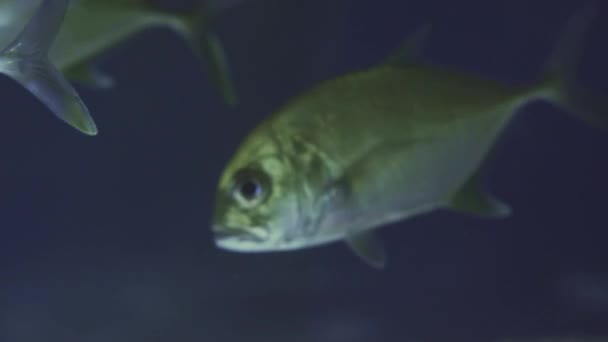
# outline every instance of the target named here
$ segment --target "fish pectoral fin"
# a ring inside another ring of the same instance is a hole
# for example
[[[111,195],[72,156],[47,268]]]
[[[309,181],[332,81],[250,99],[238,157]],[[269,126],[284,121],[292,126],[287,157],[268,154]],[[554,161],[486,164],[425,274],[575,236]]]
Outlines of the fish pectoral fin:
[[[476,174],[468,181],[464,185],[453,197],[449,204],[449,208],[456,211],[467,213],[483,217],[492,218],[503,218],[509,216],[511,212],[510,206],[484,190],[480,186],[479,178]]]
[[[423,51],[431,31],[431,24],[427,24],[420,27],[409,36],[399,49],[394,52],[385,62],[389,64],[401,66],[408,65],[419,62]]]
[[[346,238],[346,242],[353,252],[362,259],[369,265],[377,269],[382,269],[385,267],[387,258],[384,246],[381,240],[371,232],[364,233],[359,233]]]
[[[64,71],[64,75],[69,79],[82,84],[90,87],[102,89],[106,89],[110,88],[114,85],[114,81],[112,77],[107,74],[102,72],[96,67],[89,62],[84,62],[71,66],[66,70]]]
[[[94,136],[97,132],[96,127],[86,107],[75,90],[51,62],[48,57],[48,53],[54,39],[58,32],[68,5],[68,0],[44,0],[24,28],[10,44],[0,52],[0,71],[17,81],[50,109],[57,117],[86,134]]]

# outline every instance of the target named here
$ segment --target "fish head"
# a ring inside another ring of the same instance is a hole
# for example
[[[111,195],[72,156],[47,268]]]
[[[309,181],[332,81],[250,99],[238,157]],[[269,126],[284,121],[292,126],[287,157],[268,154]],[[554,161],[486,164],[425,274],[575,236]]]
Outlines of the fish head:
[[[285,250],[294,248],[293,234],[298,231],[302,223],[301,211],[302,203],[300,193],[294,190],[299,182],[300,173],[295,171],[293,160],[284,154],[275,139],[271,139],[262,135],[246,140],[234,157],[228,164],[221,176],[217,190],[212,225],[216,245],[223,249],[240,252],[257,252]]]

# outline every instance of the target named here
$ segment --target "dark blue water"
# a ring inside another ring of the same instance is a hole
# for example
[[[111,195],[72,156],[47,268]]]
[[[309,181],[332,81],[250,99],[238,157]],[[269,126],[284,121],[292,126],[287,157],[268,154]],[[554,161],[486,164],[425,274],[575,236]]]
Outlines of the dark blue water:
[[[107,92],[78,88],[100,128],[98,137],[86,137],[60,122],[8,77],[0,80],[2,122],[0,126],[0,342],[61,341],[297,341],[491,341],[506,337],[608,335],[608,223],[606,200],[608,192],[608,132],[597,130],[546,104],[534,103],[518,116],[498,145],[486,176],[490,190],[513,206],[513,216],[496,222],[440,212],[381,229],[389,255],[389,267],[380,273],[366,266],[340,244],[283,254],[234,254],[215,248],[209,226],[217,177],[244,135],[267,114],[292,96],[322,80],[381,62],[421,24],[434,24],[423,59],[512,83],[533,83],[568,17],[584,4],[580,1],[345,1],[250,0],[218,17],[217,30],[224,44],[241,100],[237,110],[226,107],[186,45],[168,30],[147,30],[100,58],[101,68],[115,76],[118,85]],[[598,0],[597,17],[590,31],[581,63],[581,79],[597,92],[608,94],[607,6]]]

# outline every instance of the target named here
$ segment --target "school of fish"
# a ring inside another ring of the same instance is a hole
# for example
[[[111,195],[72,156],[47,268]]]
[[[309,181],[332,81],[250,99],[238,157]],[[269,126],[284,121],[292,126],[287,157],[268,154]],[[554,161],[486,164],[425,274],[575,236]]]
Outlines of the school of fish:
[[[286,103],[250,133],[224,170],[218,183],[212,227],[217,247],[242,252],[288,251],[343,241],[360,257],[373,267],[384,268],[387,254],[373,230],[386,224],[440,209],[446,209],[493,218],[509,216],[510,207],[483,189],[479,179],[484,161],[506,126],[523,107],[534,100],[544,100],[597,127],[608,128],[608,106],[575,84],[575,70],[581,42],[594,14],[594,8],[587,7],[573,16],[537,84],[513,87],[462,72],[420,62],[420,47],[430,31],[426,27],[413,34],[403,48],[385,61],[368,69],[351,72],[319,84]],[[59,118],[85,134],[94,135],[99,131],[87,107],[69,81],[81,82],[97,88],[111,87],[114,81],[95,67],[96,57],[142,30],[152,27],[166,27],[180,35],[208,68],[208,75],[226,102],[235,106],[237,97],[222,47],[210,24],[210,6],[203,0],[197,10],[184,14],[162,10],[146,0],[1,0],[0,5],[0,72],[20,83]]]

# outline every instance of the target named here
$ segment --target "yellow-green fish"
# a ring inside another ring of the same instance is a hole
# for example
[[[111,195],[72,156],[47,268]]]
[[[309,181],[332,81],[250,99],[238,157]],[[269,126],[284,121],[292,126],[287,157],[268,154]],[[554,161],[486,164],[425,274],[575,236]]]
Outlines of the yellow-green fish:
[[[208,75],[226,102],[233,106],[237,101],[236,92],[232,83],[223,48],[211,25],[220,10],[219,5],[209,0],[199,0],[196,8],[183,13],[165,10],[152,4],[152,0],[73,0],[56,41],[51,50],[51,60],[72,79],[104,87],[110,84],[107,77],[100,77],[92,65],[99,54],[144,30],[156,27],[170,29],[183,39],[206,67]]]
[[[491,217],[504,217],[510,213],[509,207],[480,188],[477,175],[484,159],[507,124],[522,107],[534,100],[546,100],[598,125],[608,127],[608,111],[599,111],[587,101],[580,102],[571,91],[571,66],[579,51],[575,48],[593,13],[589,7],[573,18],[547,67],[545,77],[536,85],[516,88],[463,73],[434,66],[413,63],[411,53],[424,34],[415,34],[404,50],[384,63],[366,70],[350,73],[322,83],[290,101],[257,127],[244,141],[221,175],[216,196],[216,205],[212,224],[217,247],[242,252],[283,251],[305,248],[343,240],[362,258],[374,267],[384,267],[386,258],[381,242],[372,237],[372,230],[388,223],[444,208]]]
[[[157,8],[145,0],[31,0],[0,0],[0,48],[5,47],[0,54],[0,73],[6,74],[21,83],[52,110],[55,115],[84,133],[92,135],[97,134],[97,128],[86,107],[65,78],[97,87],[108,87],[112,85],[111,78],[97,71],[93,65],[97,56],[142,30],[154,27],[165,27],[174,31],[184,38],[198,57],[206,61],[209,76],[229,104],[236,104],[236,93],[231,82],[227,65],[220,42],[211,28],[208,6],[201,1],[200,8],[187,14],[179,14]]]

